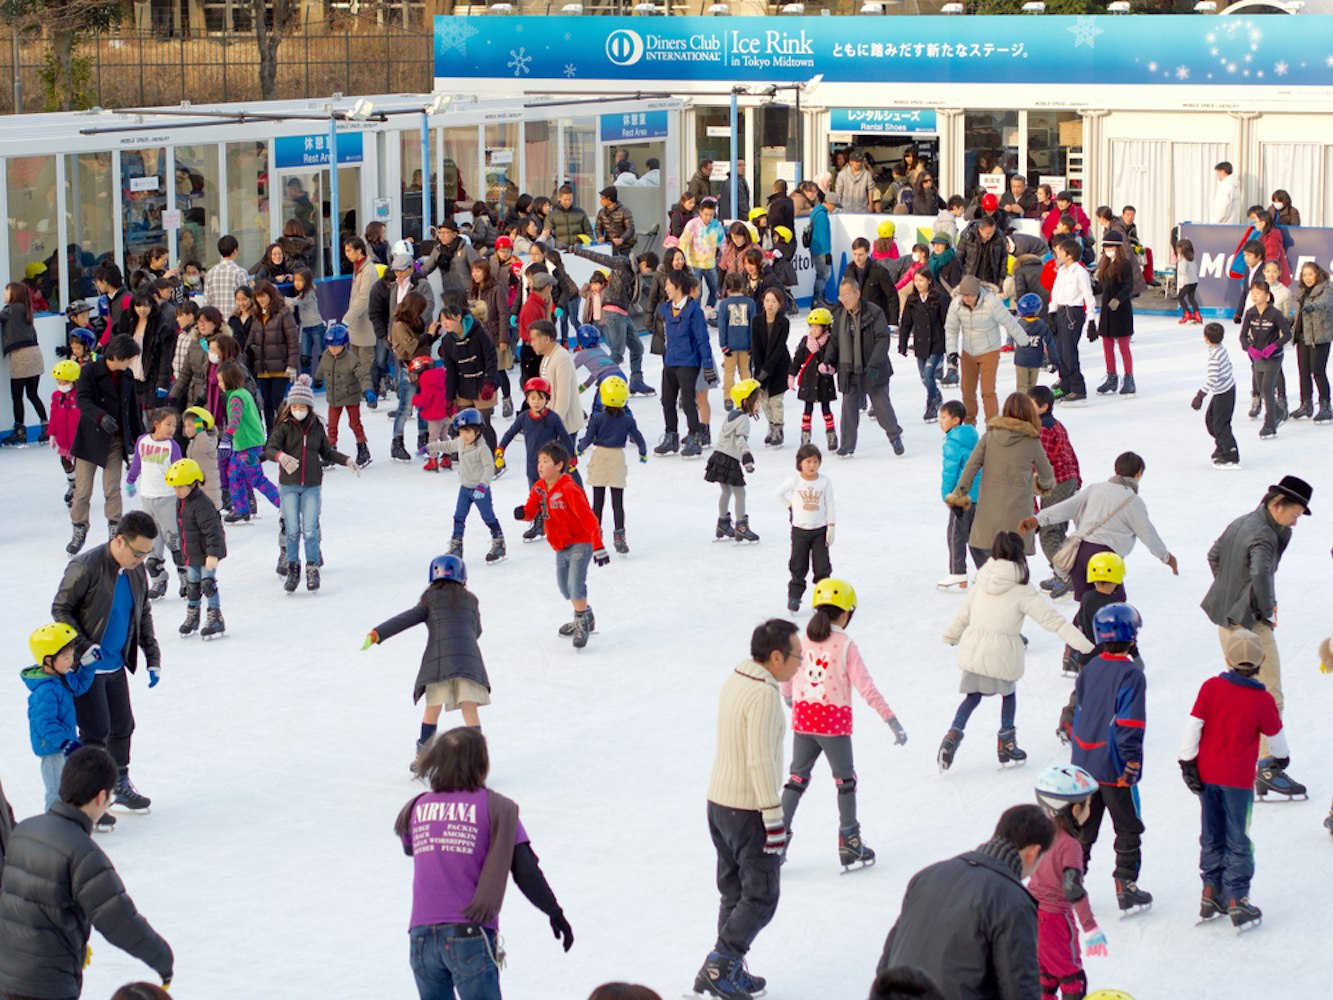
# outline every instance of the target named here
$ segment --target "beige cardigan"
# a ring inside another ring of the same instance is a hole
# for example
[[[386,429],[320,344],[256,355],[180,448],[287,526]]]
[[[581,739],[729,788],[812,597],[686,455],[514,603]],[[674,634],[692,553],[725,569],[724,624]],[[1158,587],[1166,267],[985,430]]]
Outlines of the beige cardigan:
[[[784,777],[784,735],[787,727],[778,683],[765,667],[750,659],[739,664],[723,684],[719,704],[716,753],[707,795],[709,802],[735,809],[761,812],[765,823],[778,823],[782,821],[781,788]]]
[[[557,346],[550,353],[542,358],[540,366],[540,375],[551,383],[552,391],[550,409],[558,415],[571,436],[576,436],[583,427],[584,421],[578,389],[578,381],[573,356],[567,349]]]

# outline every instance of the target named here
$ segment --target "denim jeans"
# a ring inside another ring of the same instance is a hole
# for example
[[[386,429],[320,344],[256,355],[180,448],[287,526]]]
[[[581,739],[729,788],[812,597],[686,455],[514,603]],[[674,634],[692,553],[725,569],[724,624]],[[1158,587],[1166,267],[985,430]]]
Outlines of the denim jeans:
[[[604,335],[609,355],[616,365],[622,365],[627,348],[630,356],[631,380],[643,381],[643,348],[641,339],[633,328],[633,321],[626,315],[606,310],[603,315]]]
[[[44,811],[50,809],[51,805],[59,799],[59,788],[65,760],[64,752],[58,751],[56,753],[39,756],[41,773],[43,779],[45,795],[44,804]]]
[[[830,277],[832,268],[830,255],[812,255],[815,276],[812,300],[812,306],[824,304],[830,301],[827,296],[827,284]]]
[[[387,339],[376,339],[371,376],[371,388],[378,393],[383,380],[388,374],[391,355]]]
[[[1221,888],[1225,899],[1239,899],[1248,896],[1254,869],[1253,847],[1248,835],[1253,799],[1252,787],[1237,788],[1205,783],[1201,797],[1202,817],[1200,868],[1203,883]]]
[[[691,269],[694,277],[700,282],[701,288],[706,285],[708,292],[708,296],[706,304],[709,307],[715,307],[717,302],[718,273],[716,267],[706,268],[695,267]]]
[[[495,933],[484,928],[477,934],[462,936],[457,925],[431,925],[412,928],[410,932],[410,962],[421,1000],[481,1000],[501,1000],[499,969],[493,957],[495,949]]]
[[[404,436],[407,421],[412,409],[412,400],[416,391],[409,377],[406,366],[399,364],[396,391],[398,403],[394,418],[394,425],[393,434],[395,438]]]
[[[780,861],[778,856],[764,853],[766,833],[760,812],[728,808],[709,801],[707,811],[710,834],[716,853],[716,882],[720,897],[717,938],[713,950],[737,957],[744,957],[758,934],[771,920],[776,910],[780,894]]]
[[[560,337],[562,345],[568,346],[571,327],[575,329],[580,325],[579,319],[580,313],[580,299],[577,295],[566,300],[559,322]]]
[[[203,579],[211,579],[216,581],[216,570],[207,569],[201,564],[193,564],[185,566],[187,584],[201,584]],[[220,609],[220,596],[218,588],[214,587],[212,593],[207,596],[207,606],[211,609]],[[198,598],[188,601],[189,606],[197,607],[199,603]]]
[[[937,378],[940,370],[944,364],[945,356],[941,354],[936,354],[925,358],[917,358],[918,369],[922,383],[927,390],[928,402],[941,396],[937,386]]]
[[[316,326],[304,327],[300,328],[300,356],[301,372],[312,375],[322,353],[325,326]]]
[[[465,526],[471,507],[475,504],[481,515],[483,521],[495,537],[500,533],[500,527],[494,512],[491,492],[488,485],[481,484],[473,488],[459,486],[454,519],[453,538],[459,539],[463,538]]]
[[[556,552],[556,570],[558,586],[563,597],[567,600],[584,600],[587,595],[586,585],[588,569],[592,553],[592,545],[588,543],[578,543]]]
[[[284,485],[280,487],[280,503],[282,520],[285,527],[285,543],[286,559],[290,563],[299,561],[300,543],[303,538],[307,563],[321,565],[319,522],[321,506],[321,485],[300,486]]]

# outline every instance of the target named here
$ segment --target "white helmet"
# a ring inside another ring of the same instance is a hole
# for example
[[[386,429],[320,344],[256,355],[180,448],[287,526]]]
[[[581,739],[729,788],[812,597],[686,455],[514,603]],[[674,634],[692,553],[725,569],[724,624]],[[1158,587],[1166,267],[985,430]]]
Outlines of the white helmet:
[[[1067,805],[1088,800],[1098,789],[1098,783],[1085,769],[1069,764],[1059,764],[1048,767],[1039,777],[1035,786],[1037,802],[1053,813],[1058,812]]]

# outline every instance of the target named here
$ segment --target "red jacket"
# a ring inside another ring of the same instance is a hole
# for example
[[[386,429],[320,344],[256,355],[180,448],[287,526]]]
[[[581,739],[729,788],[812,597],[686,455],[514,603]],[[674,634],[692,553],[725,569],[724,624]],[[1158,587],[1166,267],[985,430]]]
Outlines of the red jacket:
[[[413,405],[419,409],[421,418],[427,420],[447,420],[451,415],[451,408],[446,393],[446,375],[444,367],[436,366],[422,371],[419,376],[417,393],[413,400]]]
[[[1062,214],[1069,214],[1075,221],[1075,233],[1086,236],[1091,233],[1091,222],[1081,207],[1072,203],[1066,213],[1062,213],[1057,207],[1053,206],[1042,222],[1041,230],[1044,238],[1049,242],[1053,238],[1056,227]]]
[[[1272,226],[1259,238],[1264,248],[1264,261],[1278,261],[1280,269],[1280,282],[1287,286],[1291,286],[1291,274],[1281,232],[1277,226]]]
[[[1056,482],[1060,483],[1071,479],[1075,480],[1075,490],[1081,488],[1080,468],[1065,427],[1052,417],[1049,424],[1043,419],[1040,439],[1046,455],[1052,466]]]
[[[76,399],[76,390],[72,388],[69,392],[62,392],[58,389],[52,393],[48,430],[54,447],[62,458],[69,458],[79,420],[79,412]]]
[[[524,506],[524,520],[532,521],[540,513],[544,516],[546,537],[553,550],[560,551],[576,544],[590,543],[596,551],[604,548],[599,524],[582,489],[565,473],[549,488],[544,480],[538,479]]]
[[[1258,680],[1244,677],[1232,670],[1204,681],[1190,715],[1202,725],[1197,762],[1200,777],[1205,783],[1236,788],[1248,788],[1253,784],[1261,734],[1271,738],[1282,731],[1282,723],[1274,698]]]
[[[551,304],[535,293],[530,293],[524,303],[519,314],[519,332],[522,342],[526,344],[530,342],[529,328],[533,322],[545,319],[550,320],[553,314]]]

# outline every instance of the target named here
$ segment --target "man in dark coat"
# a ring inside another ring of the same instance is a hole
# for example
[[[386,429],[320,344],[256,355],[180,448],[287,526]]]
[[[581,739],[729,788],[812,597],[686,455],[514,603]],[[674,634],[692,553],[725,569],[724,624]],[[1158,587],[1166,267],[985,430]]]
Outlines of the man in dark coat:
[[[1269,488],[1258,508],[1232,521],[1206,555],[1214,580],[1200,606],[1217,627],[1224,653],[1232,631],[1247,629],[1257,634],[1266,654],[1257,678],[1274,697],[1280,714],[1284,708],[1279,655],[1274,633],[1277,623],[1275,574],[1299,517],[1310,515],[1311,486],[1305,480],[1289,475]],[[1305,788],[1292,781],[1281,767],[1273,767],[1266,738],[1261,738],[1259,769],[1266,782],[1284,794],[1304,794]],[[1263,775],[1266,765],[1271,773]]]
[[[855,278],[863,298],[871,304],[879,308],[890,326],[898,325],[899,319],[899,299],[892,275],[886,267],[870,258],[870,242],[862,237],[853,241],[851,259],[844,272],[844,278],[849,275]]]
[[[904,454],[901,432],[890,398],[889,383],[893,370],[889,357],[891,338],[884,313],[874,304],[863,298],[857,279],[849,273],[844,275],[839,290],[839,304],[832,312],[833,349],[829,354],[827,363],[837,368],[838,390],[842,398],[842,442],[837,454],[845,458],[855,452],[860,412],[863,401],[868,397],[876,419],[887,435],[896,455]]]
[[[372,285],[368,300],[368,315],[376,336],[374,359],[371,372],[371,386],[379,393],[383,394],[388,384],[389,336],[397,309],[408,293],[415,292],[427,300],[428,305],[423,317],[428,327],[435,314],[434,294],[428,279],[416,272],[411,254],[395,254],[383,278]],[[464,271],[463,280],[470,283],[470,261],[458,262],[464,259],[454,255],[446,255],[442,264],[432,254],[423,268],[430,267],[435,259],[435,266],[443,267],[444,291],[457,290],[450,277],[460,266]],[[475,259],[475,253],[463,242],[463,249]]]
[[[69,756],[62,771],[59,800],[45,813],[16,825],[9,846],[0,903],[0,996],[32,998],[66,998],[80,996],[91,927],[114,945],[149,965],[168,986],[174,973],[172,949],[136,909],[111,862],[90,835],[94,825],[111,803],[117,768],[104,750],[85,746]]]
[[[103,358],[84,366],[75,390],[80,417],[71,451],[75,461],[75,488],[70,510],[74,533],[66,551],[72,555],[77,554],[85,544],[89,528],[90,500],[96,468],[103,469],[104,511],[108,521],[108,535],[114,537],[123,506],[121,483],[123,470],[134,451],[135,443],[144,432],[138,395],[139,383],[129,369],[140,348],[131,335],[117,335],[111,339]]]
[[[135,727],[126,672],[137,672],[139,650],[143,652],[152,687],[158,682],[161,662],[147,591],[149,582],[142,562],[151,554],[158,527],[151,517],[140,510],[126,514],[114,539],[70,560],[52,605],[52,618],[76,629],[75,655],[85,667],[97,672],[92,685],[75,703],[81,742],[108,750],[119,769],[120,777],[116,784],[116,805],[135,810],[147,810],[150,800],[138,793],[129,780],[131,738]]]
[[[975,275],[979,281],[993,285],[997,290],[1002,286],[1007,275],[1008,248],[1003,235],[999,230],[993,216],[984,215],[974,225],[969,227],[959,239],[958,254],[965,275]]]
[[[910,880],[898,920],[889,933],[877,971],[904,965],[927,974],[949,1000],[1032,1000],[1042,995],[1037,956],[1037,904],[1022,883],[1054,840],[1055,826],[1038,805],[1022,805],[1009,808],[999,819],[993,838],[972,851],[923,869]]]

